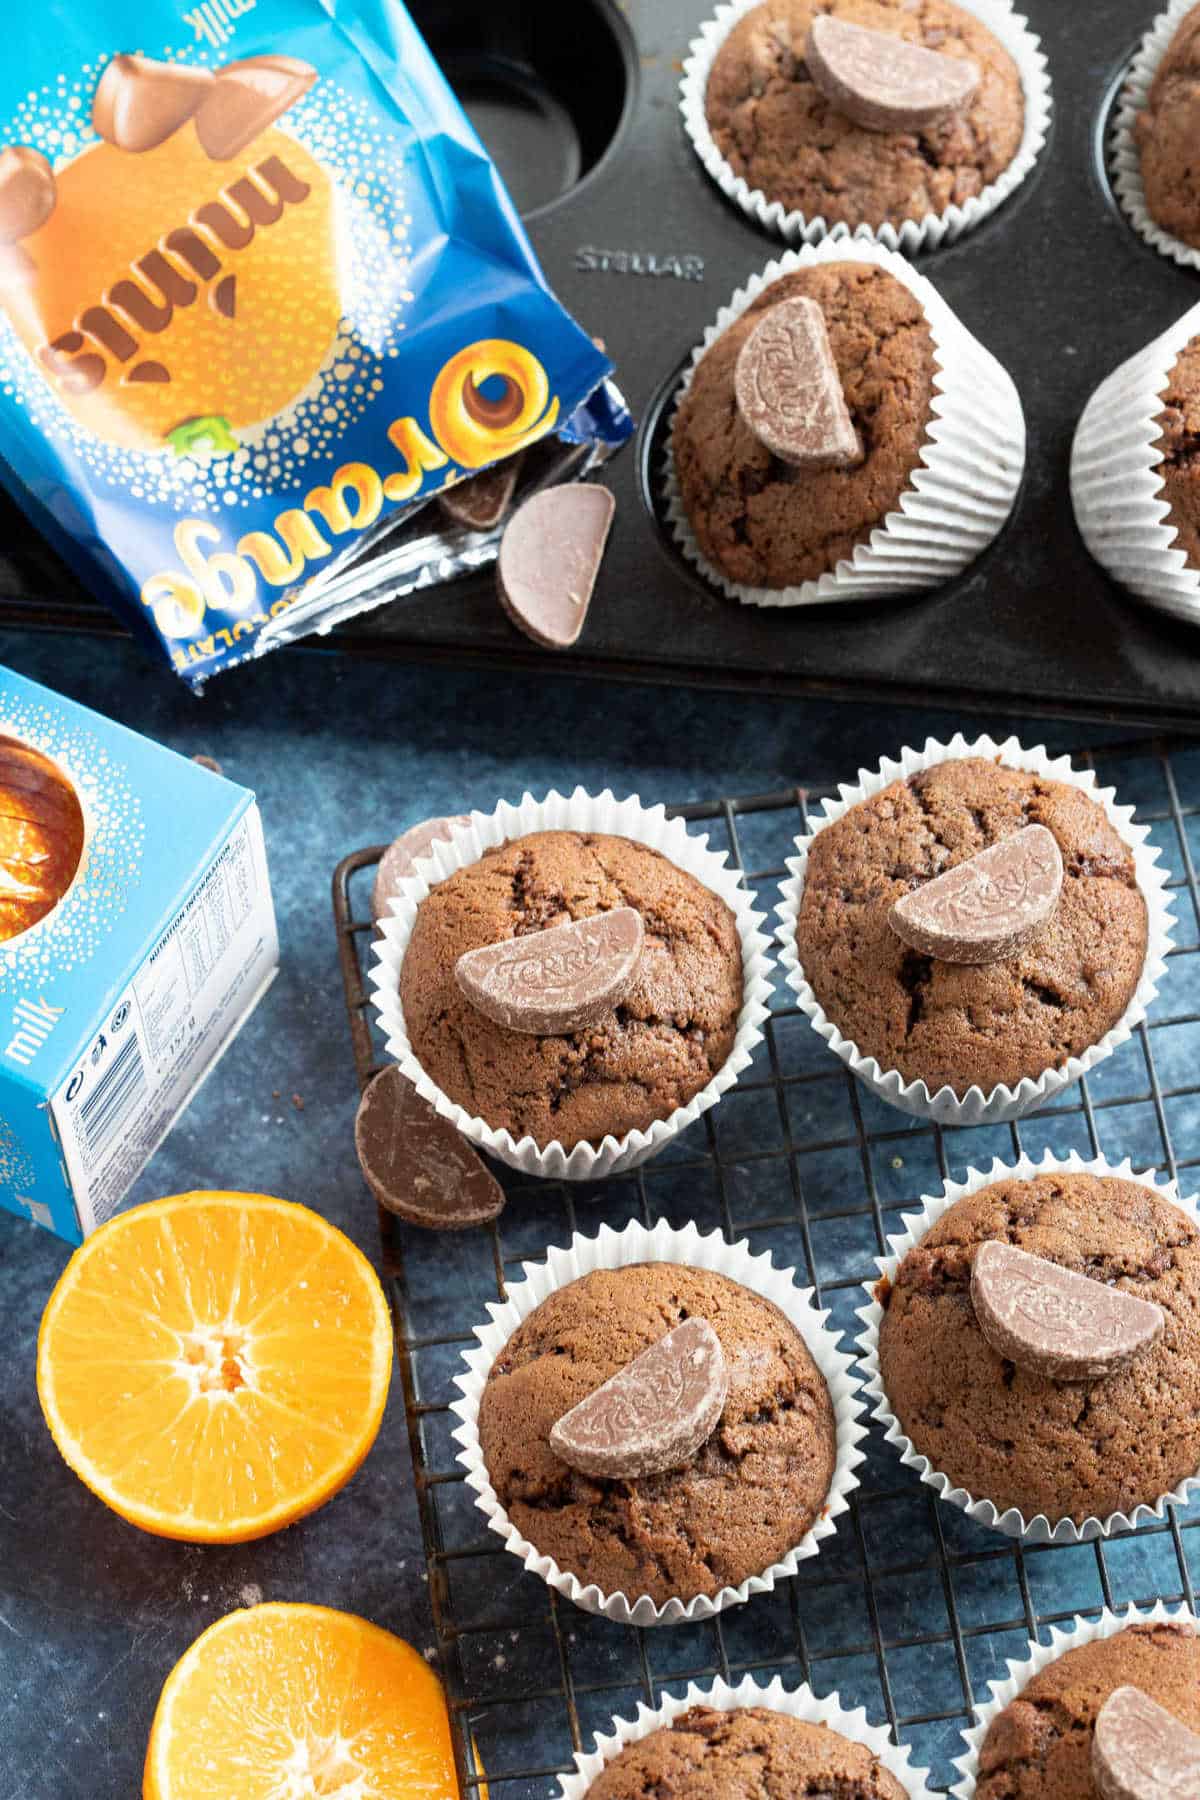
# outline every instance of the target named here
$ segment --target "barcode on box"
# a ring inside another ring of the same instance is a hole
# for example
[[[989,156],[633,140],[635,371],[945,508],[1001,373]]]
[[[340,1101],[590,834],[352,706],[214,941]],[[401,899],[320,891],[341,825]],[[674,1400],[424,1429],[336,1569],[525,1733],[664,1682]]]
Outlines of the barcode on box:
[[[131,1030],[112,1064],[79,1108],[78,1122],[86,1153],[94,1161],[101,1157],[112,1138],[144,1095],[147,1086],[139,1039],[135,1030]]]

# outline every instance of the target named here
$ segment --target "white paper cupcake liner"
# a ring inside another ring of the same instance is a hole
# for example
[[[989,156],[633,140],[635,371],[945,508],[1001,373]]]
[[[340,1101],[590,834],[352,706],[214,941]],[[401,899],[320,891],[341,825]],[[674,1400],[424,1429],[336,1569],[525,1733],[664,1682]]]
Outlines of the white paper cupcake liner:
[[[728,853],[709,850],[707,835],[691,835],[679,819],[668,819],[663,805],[648,807],[635,795],[618,801],[609,789],[595,797],[579,787],[568,797],[552,791],[541,801],[526,793],[518,805],[503,802],[489,815],[473,811],[470,827],[457,827],[449,841],[438,840],[391,899],[391,915],[380,920],[370,975],[374,1004],[392,1056],[423,1096],[480,1148],[525,1174],[572,1181],[592,1180],[631,1169],[656,1154],[714,1104],[749,1064],[769,1011],[772,963],[770,938],[760,929],[766,915],[754,910],[756,896],[740,884],[738,870],[726,867]],[[621,835],[656,849],[724,900],[736,917],[743,963],[743,999],[733,1048],[719,1071],[688,1104],[646,1130],[606,1137],[598,1147],[584,1142],[569,1151],[556,1140],[540,1150],[530,1135],[518,1141],[451,1101],[430,1079],[415,1056],[408,1037],[400,997],[400,971],[418,907],[433,886],[457,870],[478,860],[485,850],[522,835],[556,829]]]
[[[819,1699],[806,1684],[789,1689],[778,1676],[761,1687],[748,1675],[735,1687],[719,1679],[704,1687],[692,1682],[682,1697],[667,1696],[656,1710],[639,1701],[636,1719],[613,1717],[611,1733],[597,1734],[593,1751],[575,1753],[575,1772],[560,1777],[558,1800],[582,1800],[605,1765],[627,1746],[671,1724],[677,1717],[698,1705],[725,1712],[751,1708],[763,1708],[826,1728],[867,1747],[898,1781],[911,1800],[933,1800],[923,1778],[926,1772],[912,1765],[908,1748],[895,1746],[886,1730],[868,1723],[864,1707],[846,1711],[835,1694]]]
[[[1116,804],[1114,789],[1097,787],[1094,771],[1074,769],[1066,756],[1051,757],[1043,746],[1025,749],[1014,736],[999,744],[986,735],[969,742],[960,732],[947,745],[929,738],[921,751],[905,747],[896,759],[885,758],[875,772],[860,770],[857,783],[839,785],[839,798],[824,801],[825,816],[806,837],[795,839],[797,855],[786,862],[790,877],[781,885],[782,900],[778,906],[780,959],[803,1013],[836,1056],[879,1097],[908,1114],[948,1125],[972,1126],[1013,1120],[1041,1105],[1083,1076],[1125,1042],[1145,1017],[1163,975],[1174,923],[1166,889],[1168,872],[1158,865],[1160,851],[1149,842],[1149,828],[1134,823],[1134,809]],[[853,806],[893,783],[947,760],[979,756],[1079,787],[1102,807],[1114,829],[1133,853],[1136,880],[1148,907],[1148,936],[1144,966],[1129,1005],[1117,1023],[1095,1044],[1060,1067],[1045,1070],[1037,1080],[1026,1077],[1013,1089],[1001,1083],[987,1093],[975,1085],[960,1098],[949,1085],[931,1094],[924,1080],[906,1082],[897,1070],[887,1070],[845,1038],[817,1001],[799,959],[795,934],[809,853],[814,837]]]
[[[955,241],[998,208],[1031,172],[1047,138],[1052,107],[1051,85],[1046,60],[1025,18],[1015,12],[1009,0],[957,0],[964,10],[976,16],[1005,47],[1017,65],[1024,93],[1025,117],[1023,136],[1014,159],[999,177],[978,195],[917,221],[852,228],[841,221],[829,227],[822,215],[809,220],[800,210],[785,211],[784,206],[737,175],[714,141],[705,114],[706,93],[714,58],[730,31],[760,0],[727,0],[703,26],[689,47],[680,86],[680,108],[686,132],[702,163],[723,194],[764,230],[777,234],[790,244],[812,244],[821,240],[871,242],[911,255]]]
[[[1077,425],[1071,456],[1071,491],[1077,524],[1091,555],[1126,589],[1165,611],[1192,622],[1200,621],[1200,571],[1189,564],[1185,551],[1176,547],[1163,480],[1156,467],[1162,458],[1154,446],[1161,433],[1156,421],[1173,366],[1183,348],[1200,330],[1200,307],[1198,303],[1151,343],[1120,366],[1092,394]]]
[[[450,1406],[462,1423],[452,1434],[461,1447],[457,1457],[489,1526],[515,1557],[576,1606],[620,1623],[646,1627],[707,1619],[754,1594],[770,1591],[781,1578],[794,1574],[800,1562],[816,1554],[822,1540],[835,1532],[837,1518],[847,1510],[849,1493],[860,1484],[855,1472],[865,1453],[857,1447],[866,1433],[852,1359],[837,1348],[837,1334],[825,1325],[830,1314],[815,1307],[811,1289],[796,1285],[793,1269],[775,1269],[769,1252],[753,1255],[745,1239],[730,1245],[718,1230],[703,1235],[693,1223],[677,1230],[661,1222],[651,1229],[634,1222],[617,1232],[604,1225],[594,1239],[577,1233],[566,1249],[551,1249],[545,1262],[523,1264],[521,1281],[508,1285],[506,1302],[488,1304],[492,1323],[474,1328],[480,1347],[464,1354],[465,1372],[455,1379],[463,1397]],[[823,1510],[801,1542],[778,1562],[714,1597],[671,1598],[661,1607],[648,1595],[605,1594],[596,1584],[585,1585],[530,1543],[512,1524],[492,1488],[478,1439],[479,1403],[490,1369],[518,1325],[553,1291],[598,1268],[613,1269],[643,1262],[670,1262],[718,1272],[773,1302],[799,1331],[828,1386],[836,1420],[837,1448],[834,1473]]]
[[[927,591],[953,578],[995,539],[1011,512],[1025,468],[1026,426],[1019,396],[1009,373],[965,328],[931,283],[895,252],[869,242],[830,242],[785,253],[735,292],[697,346],[673,404],[663,474],[668,520],[682,552],[715,587],[742,604],[784,608]],[[672,446],[675,416],[706,351],[768,286],[794,271],[823,263],[862,263],[881,267],[903,283],[921,303],[933,338],[934,368],[930,418],[920,464],[896,507],[836,568],[813,580],[785,589],[758,588],[733,582],[706,559],[696,540],[679,489]]]
[[[919,1214],[904,1214],[905,1231],[889,1239],[891,1254],[876,1260],[880,1276],[865,1285],[869,1303],[857,1312],[865,1327],[858,1340],[865,1389],[875,1417],[885,1426],[886,1440],[898,1447],[903,1464],[915,1469],[942,1500],[961,1509],[978,1524],[1031,1544],[1065,1544],[1085,1542],[1162,1518],[1168,1503],[1186,1504],[1191,1490],[1200,1485],[1200,1470],[1151,1504],[1138,1505],[1130,1514],[1117,1512],[1102,1520],[1093,1516],[1078,1525],[1070,1518],[1051,1522],[1043,1513],[1028,1521],[1016,1506],[1002,1513],[986,1498],[977,1499],[933,1467],[928,1458],[918,1452],[891,1409],[881,1376],[879,1361],[879,1333],[884,1310],[874,1295],[881,1278],[893,1282],[901,1260],[955,1202],[1000,1181],[1030,1179],[1042,1174],[1065,1172],[1110,1176],[1140,1184],[1177,1206],[1200,1231],[1196,1198],[1182,1198],[1174,1181],[1160,1182],[1151,1173],[1135,1172],[1128,1159],[1114,1165],[1102,1158],[1084,1159],[1073,1152],[1064,1159],[1047,1152],[1038,1162],[1025,1155],[1010,1164],[996,1158],[988,1171],[969,1169],[963,1182],[947,1182],[939,1196],[921,1198]]]
[[[1107,148],[1112,182],[1120,204],[1142,239],[1182,266],[1200,270],[1200,251],[1170,234],[1155,221],[1148,210],[1134,128],[1138,114],[1145,108],[1158,68],[1175,35],[1180,21],[1196,7],[1197,0],[1173,0],[1166,10],[1158,16],[1144,38],[1127,75],[1112,124]]]
[[[1106,1608],[1094,1622],[1078,1616],[1068,1631],[1051,1625],[1049,1645],[1030,1639],[1028,1659],[1008,1659],[1008,1678],[990,1683],[990,1700],[974,1708],[974,1724],[962,1734],[968,1751],[955,1762],[963,1778],[949,1791],[954,1800],[974,1800],[981,1749],[992,1723],[1038,1673],[1066,1653],[1102,1638],[1112,1637],[1133,1625],[1184,1621],[1195,1622],[1195,1615],[1183,1604],[1171,1611],[1160,1601],[1150,1609],[1140,1609],[1131,1605],[1119,1614]]]

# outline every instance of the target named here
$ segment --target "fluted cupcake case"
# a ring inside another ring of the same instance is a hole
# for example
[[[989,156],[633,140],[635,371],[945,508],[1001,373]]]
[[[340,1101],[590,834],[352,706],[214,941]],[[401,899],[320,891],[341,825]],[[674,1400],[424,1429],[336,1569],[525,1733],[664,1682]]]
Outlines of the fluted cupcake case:
[[[517,805],[503,802],[490,814],[472,813],[470,827],[455,827],[449,840],[437,840],[390,900],[391,913],[380,920],[369,980],[389,1053],[420,1092],[473,1143],[524,1174],[576,1181],[589,1180],[629,1170],[655,1155],[731,1088],[750,1061],[768,1013],[772,966],[769,937],[761,930],[765,915],[755,911],[755,896],[740,884],[738,870],[727,867],[727,853],[709,850],[707,835],[693,835],[661,805],[647,807],[635,796],[619,800],[608,790],[594,797],[578,787],[569,797],[553,791],[540,801],[527,794]],[[560,830],[625,836],[657,850],[724,900],[736,917],[743,963],[743,999],[733,1048],[721,1068],[688,1104],[646,1130],[606,1137],[598,1147],[584,1142],[570,1150],[556,1141],[540,1149],[529,1135],[519,1141],[451,1101],[426,1075],[409,1042],[400,995],[400,971],[418,908],[433,886],[457,870],[473,863],[488,849],[529,833]]]
[[[777,609],[928,591],[953,578],[993,542],[1012,510],[1025,465],[1026,429],[1019,396],[1009,373],[965,328],[931,282],[894,251],[872,242],[830,241],[783,254],[734,293],[697,346],[674,403],[671,423],[706,351],[770,285],[793,272],[828,263],[857,263],[880,267],[906,286],[920,302],[933,339],[934,367],[931,415],[919,465],[897,506],[845,560],[816,579],[781,590],[734,583],[708,561],[697,542],[681,497],[669,435],[663,478],[668,520],[683,554],[718,588],[738,602]]]
[[[1147,205],[1141,169],[1140,154],[1133,134],[1138,114],[1145,108],[1157,72],[1183,18],[1195,9],[1198,0],[1171,0],[1171,4],[1157,17],[1143,39],[1123,85],[1107,148],[1113,185],[1121,205],[1140,236],[1150,245],[1182,266],[1200,270],[1200,251],[1169,233],[1152,218]]]
[[[969,1170],[963,1182],[947,1182],[940,1195],[922,1198],[919,1213],[904,1216],[905,1232],[889,1238],[890,1254],[878,1260],[879,1277],[865,1285],[869,1303],[857,1313],[865,1328],[858,1340],[866,1396],[871,1399],[874,1416],[884,1427],[887,1441],[896,1446],[905,1465],[916,1469],[921,1477],[946,1502],[962,1510],[978,1524],[1031,1544],[1071,1544],[1089,1541],[1163,1518],[1168,1503],[1186,1504],[1191,1491],[1200,1486],[1200,1470],[1150,1505],[1139,1505],[1129,1514],[1117,1512],[1104,1519],[1090,1518],[1078,1525],[1070,1518],[1052,1521],[1041,1514],[1028,1521],[1015,1506],[1001,1513],[989,1499],[955,1486],[917,1450],[892,1411],[879,1370],[879,1336],[884,1310],[874,1293],[880,1281],[893,1281],[900,1262],[954,1203],[1000,1181],[1031,1179],[1039,1175],[1062,1172],[1112,1177],[1141,1184],[1179,1208],[1199,1231],[1200,1224],[1195,1197],[1181,1198],[1175,1182],[1158,1182],[1151,1173],[1135,1173],[1128,1159],[1114,1166],[1102,1158],[1085,1160],[1075,1153],[1061,1159],[1048,1152],[1037,1162],[1025,1155],[1011,1164],[996,1159],[989,1170]]]
[[[719,1679],[704,1687],[691,1682],[683,1696],[667,1696],[656,1710],[639,1701],[636,1719],[613,1718],[611,1732],[597,1734],[593,1750],[574,1754],[575,1771],[559,1778],[559,1800],[582,1800],[604,1766],[626,1747],[671,1724],[679,1715],[699,1706],[721,1711],[762,1708],[826,1727],[855,1742],[865,1745],[901,1784],[911,1800],[932,1800],[923,1778],[926,1772],[912,1765],[907,1747],[897,1747],[883,1728],[868,1723],[864,1708],[844,1711],[836,1694],[818,1698],[807,1685],[789,1689],[778,1676],[762,1687],[748,1675],[735,1687]]]
[[[524,1565],[578,1607],[624,1624],[655,1626],[706,1619],[754,1594],[769,1591],[782,1578],[794,1574],[800,1562],[816,1554],[848,1506],[848,1494],[859,1484],[856,1470],[865,1455],[858,1446],[866,1431],[851,1358],[837,1349],[837,1334],[827,1327],[828,1313],[815,1307],[812,1290],[796,1285],[793,1269],[775,1269],[769,1253],[752,1254],[745,1239],[731,1245],[718,1230],[704,1235],[692,1224],[677,1230],[661,1223],[650,1229],[633,1222],[618,1233],[605,1225],[594,1238],[576,1234],[565,1249],[551,1249],[545,1262],[523,1264],[520,1279],[508,1285],[506,1301],[489,1304],[490,1322],[474,1328],[479,1347],[464,1354],[465,1370],[455,1379],[462,1396],[450,1406],[461,1423],[452,1435],[459,1445],[458,1459],[489,1527]],[[599,1268],[612,1269],[643,1262],[670,1262],[718,1272],[773,1302],[797,1329],[827,1383],[835,1415],[837,1440],[834,1474],[824,1508],[801,1542],[777,1563],[716,1595],[673,1598],[660,1607],[649,1595],[605,1594],[596,1584],[586,1585],[539,1551],[512,1524],[493,1489],[477,1435],[480,1400],[492,1365],[519,1324],[552,1292]]]
[[[994,1720],[1042,1670],[1068,1652],[1095,1641],[1117,1635],[1132,1625],[1195,1621],[1195,1615],[1184,1605],[1170,1611],[1161,1601],[1148,1610],[1130,1606],[1118,1614],[1106,1608],[1095,1621],[1077,1617],[1069,1631],[1051,1625],[1049,1645],[1030,1640],[1028,1659],[1008,1659],[1008,1677],[990,1684],[990,1699],[974,1708],[973,1725],[963,1733],[967,1752],[955,1761],[962,1777],[950,1791],[955,1800],[974,1800],[981,1749]]]
[[[985,735],[971,742],[958,733],[948,744],[929,738],[921,751],[905,747],[896,759],[885,758],[876,771],[860,770],[856,784],[840,784],[838,798],[824,800],[824,816],[806,836],[795,839],[796,857],[787,860],[788,879],[782,884],[778,933],[781,963],[802,1011],[833,1053],[879,1097],[906,1113],[949,1125],[976,1125],[1013,1120],[1039,1106],[1087,1073],[1123,1043],[1144,1019],[1165,969],[1173,924],[1166,891],[1167,871],[1159,865],[1159,850],[1149,842],[1149,828],[1134,823],[1134,809],[1117,804],[1114,789],[1098,787],[1093,770],[1075,770],[1066,756],[1051,757],[1042,746],[1026,749],[1014,737],[999,743]],[[1133,852],[1136,880],[1148,907],[1148,934],[1145,960],[1134,994],[1122,1017],[1095,1045],[1035,1078],[1024,1078],[1014,1089],[1001,1083],[987,1093],[973,1085],[961,1098],[947,1085],[931,1095],[924,1081],[906,1081],[897,1070],[887,1070],[841,1033],[819,1004],[800,961],[797,946],[797,923],[809,854],[816,835],[854,806],[892,784],[952,758],[992,758],[1010,767],[1035,772],[1082,789],[1103,808],[1112,826]]]
[[[1072,499],[1078,528],[1092,556],[1129,592],[1188,622],[1200,622],[1200,571],[1189,564],[1185,552],[1174,545],[1175,531],[1168,521],[1170,508],[1157,467],[1162,458],[1155,445],[1161,434],[1157,420],[1173,366],[1188,342],[1200,332],[1200,303],[1196,304],[1150,344],[1122,364],[1096,388],[1081,415],[1072,446],[1070,478]]]
[[[920,220],[852,227],[842,221],[828,226],[822,215],[809,219],[801,211],[786,211],[782,204],[737,175],[716,144],[707,121],[705,103],[710,73],[717,53],[733,28],[760,0],[728,0],[705,22],[690,46],[680,85],[680,107],[685,130],[705,169],[723,193],[755,223],[790,244],[814,244],[825,239],[836,242],[874,243],[911,255],[953,242],[986,218],[1008,198],[1032,170],[1047,138],[1052,106],[1050,77],[1039,40],[1007,0],[957,0],[964,10],[976,16],[1008,50],[1019,70],[1025,102],[1024,132],[1015,157],[1001,175],[978,195]]]

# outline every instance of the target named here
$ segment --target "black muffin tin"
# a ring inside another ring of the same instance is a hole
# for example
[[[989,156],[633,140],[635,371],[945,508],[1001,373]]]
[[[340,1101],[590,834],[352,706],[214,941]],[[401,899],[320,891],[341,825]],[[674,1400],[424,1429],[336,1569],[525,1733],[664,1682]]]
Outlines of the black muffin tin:
[[[918,264],[1018,383],[1029,428],[1028,471],[1011,522],[989,551],[947,588],[917,599],[779,612],[739,606],[710,589],[677,551],[661,516],[661,460],[671,397],[692,348],[731,292],[785,247],[724,199],[695,156],[677,111],[681,61],[709,9],[704,0],[528,1],[497,8],[476,0],[417,0],[412,9],[509,180],[552,285],[588,330],[604,337],[639,425],[637,437],[604,474],[619,502],[607,557],[581,644],[569,654],[544,654],[515,633],[496,603],[489,574],[402,599],[335,634],[339,647],[408,658],[532,667],[641,679],[1197,724],[1200,719],[1200,631],[1153,612],[1118,589],[1089,558],[1075,529],[1067,479],[1074,423],[1093,388],[1114,367],[1200,299],[1200,281],[1144,245],[1118,210],[1104,169],[1103,137],[1125,69],[1159,7],[1114,0],[1023,0],[1049,61],[1055,101],[1051,133],[1036,168],[1001,210],[955,245],[921,257]],[[106,616],[7,505],[0,514],[0,621],[111,630]]]

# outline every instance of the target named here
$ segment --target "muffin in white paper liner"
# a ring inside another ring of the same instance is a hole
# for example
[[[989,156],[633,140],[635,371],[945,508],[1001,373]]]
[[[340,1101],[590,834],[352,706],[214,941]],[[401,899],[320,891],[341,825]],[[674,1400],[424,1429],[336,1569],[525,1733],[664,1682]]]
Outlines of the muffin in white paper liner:
[[[741,603],[781,608],[927,591],[950,580],[994,541],[1012,511],[1025,466],[1026,426],[1019,396],[1009,373],[967,330],[930,282],[897,253],[873,243],[830,240],[781,255],[734,293],[695,350],[673,404],[663,469],[667,517],[682,552],[714,586]],[[675,417],[704,354],[768,286],[795,271],[827,263],[860,263],[881,267],[910,290],[922,306],[932,336],[934,359],[930,417],[919,464],[898,504],[844,560],[818,578],[781,590],[734,583],[708,560],[696,540],[680,493],[672,445]]]
[[[1138,115],[1145,108],[1157,71],[1182,19],[1196,8],[1197,0],[1172,0],[1166,10],[1157,17],[1141,43],[1122,88],[1109,139],[1108,150],[1109,167],[1114,188],[1123,209],[1141,237],[1161,253],[1183,266],[1200,270],[1200,250],[1175,237],[1156,222],[1148,210],[1141,169],[1141,159],[1133,133]]]
[[[1168,1503],[1187,1504],[1190,1491],[1200,1485],[1200,1470],[1151,1504],[1138,1505],[1129,1515],[1118,1511],[1104,1519],[1091,1517],[1078,1526],[1070,1517],[1052,1522],[1042,1513],[1028,1522],[1016,1506],[1000,1513],[988,1498],[977,1498],[956,1486],[915,1448],[890,1407],[879,1367],[879,1332],[884,1310],[874,1295],[880,1280],[893,1281],[900,1262],[954,1203],[1000,1181],[1028,1180],[1040,1175],[1063,1172],[1118,1178],[1144,1186],[1179,1208],[1200,1231],[1200,1218],[1195,1197],[1181,1197],[1174,1181],[1160,1182],[1152,1174],[1135,1172],[1128,1158],[1114,1165],[1102,1158],[1084,1159],[1074,1152],[1062,1159],[1047,1151],[1039,1162],[1025,1156],[1009,1164],[997,1158],[988,1171],[969,1169],[963,1182],[947,1182],[939,1196],[920,1199],[921,1213],[904,1215],[905,1231],[889,1239],[890,1255],[876,1260],[880,1275],[864,1285],[870,1302],[857,1312],[865,1327],[858,1340],[865,1394],[871,1399],[873,1415],[885,1426],[886,1441],[897,1446],[904,1464],[917,1470],[922,1480],[935,1489],[940,1499],[959,1508],[980,1525],[1031,1544],[1068,1544],[1086,1542],[1163,1518]]]
[[[758,1707],[822,1726],[866,1747],[900,1783],[912,1800],[932,1800],[923,1778],[926,1772],[912,1764],[907,1746],[896,1747],[885,1728],[869,1724],[864,1707],[846,1711],[834,1694],[819,1699],[806,1684],[789,1689],[778,1676],[762,1687],[747,1675],[735,1688],[719,1678],[705,1687],[691,1682],[682,1697],[666,1696],[656,1710],[639,1701],[636,1719],[613,1717],[611,1733],[597,1734],[593,1751],[575,1753],[575,1772],[560,1777],[558,1800],[582,1800],[603,1769],[621,1750],[671,1723],[682,1714],[697,1706],[725,1712]]]
[[[650,1229],[634,1221],[618,1232],[603,1225],[595,1238],[576,1233],[566,1249],[550,1248],[546,1262],[522,1264],[522,1280],[508,1285],[505,1303],[489,1303],[490,1324],[474,1328],[480,1347],[464,1353],[465,1372],[455,1378],[462,1395],[450,1408],[463,1423],[452,1433],[460,1448],[457,1458],[489,1526],[524,1565],[577,1606],[620,1623],[648,1627],[707,1619],[754,1594],[771,1590],[779,1579],[794,1574],[800,1562],[818,1553],[821,1541],[835,1532],[837,1518],[847,1510],[849,1493],[860,1484],[855,1470],[865,1457],[858,1444],[867,1433],[851,1357],[837,1349],[838,1334],[827,1327],[829,1313],[815,1307],[811,1288],[797,1286],[794,1269],[775,1269],[769,1252],[753,1255],[745,1238],[731,1245],[718,1230],[703,1235],[693,1223],[678,1229],[661,1222]],[[478,1433],[479,1404],[491,1367],[517,1327],[550,1293],[597,1269],[612,1269],[645,1262],[667,1262],[718,1272],[774,1303],[799,1332],[827,1384],[835,1416],[837,1440],[834,1472],[823,1510],[800,1543],[769,1568],[723,1590],[715,1597],[672,1598],[660,1606],[648,1595],[605,1594],[596,1584],[585,1585],[541,1552],[514,1527],[497,1498],[483,1458]]]
[[[953,1800],[972,1800],[976,1790],[980,1753],[988,1732],[997,1716],[1017,1697],[1034,1677],[1067,1652],[1101,1639],[1113,1637],[1135,1624],[1196,1623],[1195,1616],[1184,1604],[1171,1611],[1160,1601],[1147,1610],[1130,1605],[1120,1614],[1105,1608],[1096,1621],[1077,1616],[1069,1630],[1050,1625],[1050,1644],[1030,1639],[1028,1659],[1007,1659],[1008,1677],[989,1684],[991,1698],[973,1709],[974,1724],[962,1733],[967,1752],[955,1761],[962,1778],[950,1791]]]
[[[963,10],[977,17],[1012,56],[1020,75],[1025,105],[1024,131],[1016,155],[1001,175],[978,195],[919,220],[852,227],[842,221],[829,226],[822,215],[809,220],[800,210],[785,211],[784,206],[737,175],[714,141],[705,112],[706,93],[715,56],[732,29],[760,0],[726,0],[701,27],[684,63],[680,89],[680,109],[687,134],[705,169],[723,194],[759,226],[793,244],[813,244],[824,239],[858,244],[875,242],[910,255],[955,241],[998,208],[1031,172],[1046,141],[1052,108],[1051,86],[1046,59],[1024,16],[1015,12],[1009,0],[956,0]]]
[[[707,835],[689,834],[681,820],[668,818],[663,805],[648,807],[635,795],[618,801],[609,789],[595,797],[579,787],[568,797],[552,791],[541,801],[527,793],[517,805],[502,801],[491,815],[473,811],[470,827],[457,827],[449,840],[437,840],[391,898],[391,915],[380,919],[370,974],[374,1003],[390,1054],[423,1096],[480,1148],[525,1174],[574,1181],[592,1180],[631,1169],[656,1154],[718,1100],[750,1062],[769,1011],[772,963],[770,938],[760,929],[766,915],[755,910],[756,896],[740,884],[738,869],[726,867],[728,853],[709,850]],[[620,835],[656,849],[724,900],[736,917],[743,964],[743,996],[733,1048],[721,1068],[688,1104],[644,1131],[606,1137],[598,1147],[584,1142],[569,1151],[556,1140],[540,1150],[530,1135],[518,1141],[451,1101],[430,1079],[415,1056],[407,1034],[400,996],[400,971],[418,907],[433,886],[457,870],[477,861],[486,850],[528,833],[559,830]]]
[[[1190,565],[1184,550],[1176,545],[1163,478],[1156,470],[1163,457],[1155,446],[1162,433],[1157,421],[1174,364],[1187,343],[1200,332],[1200,302],[1152,342],[1121,365],[1095,389],[1081,415],[1073,441],[1070,476],[1073,505],[1079,530],[1092,556],[1125,588],[1164,611],[1191,622],[1200,621],[1200,571]]]
[[[1116,804],[1115,789],[1097,787],[1094,771],[1074,769],[1067,756],[1051,757],[1043,746],[1025,749],[1014,736],[999,744],[987,735],[970,742],[959,732],[947,745],[929,738],[920,752],[906,746],[896,759],[885,758],[875,772],[860,770],[856,784],[839,784],[839,798],[823,801],[825,817],[805,836],[795,839],[796,856],[787,860],[788,878],[781,886],[782,900],[777,907],[780,960],[802,1011],[836,1056],[879,1097],[910,1115],[929,1118],[941,1124],[970,1126],[1011,1121],[1038,1107],[1083,1076],[1121,1045],[1144,1019],[1163,975],[1174,922],[1166,891],[1168,872],[1158,865],[1160,851],[1149,842],[1149,828],[1134,823],[1134,809]],[[1001,1083],[987,1093],[973,1085],[961,1098],[947,1085],[931,1095],[924,1080],[905,1082],[898,1070],[886,1070],[844,1036],[819,1004],[800,962],[797,946],[797,923],[809,853],[815,836],[856,804],[900,780],[945,761],[972,757],[991,759],[1015,769],[1031,771],[1080,788],[1102,806],[1112,826],[1133,852],[1136,882],[1147,904],[1148,931],[1145,961],[1133,995],[1123,1015],[1097,1043],[1059,1067],[1046,1069],[1037,1080],[1026,1076],[1014,1089]]]

